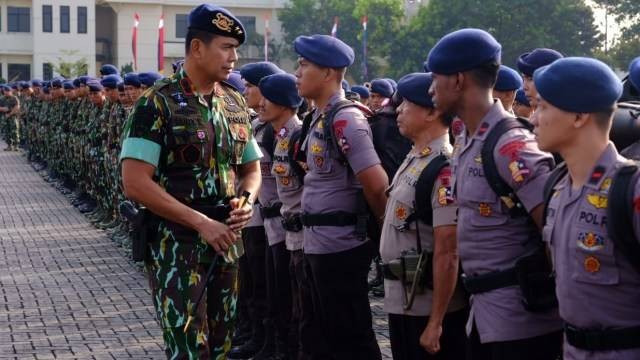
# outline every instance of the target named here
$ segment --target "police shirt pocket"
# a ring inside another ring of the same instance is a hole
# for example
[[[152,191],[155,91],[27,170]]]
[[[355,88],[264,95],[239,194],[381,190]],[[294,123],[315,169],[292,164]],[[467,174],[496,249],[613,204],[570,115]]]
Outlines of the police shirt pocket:
[[[330,155],[330,153],[326,147],[326,144],[313,140],[308,150],[311,154],[312,159],[311,164],[308,163],[309,168],[315,172],[319,174],[330,174],[333,169],[333,160]]]
[[[389,201],[393,201],[393,206],[391,209],[392,213],[386,215],[390,217],[390,224],[399,231],[415,230],[415,221],[412,221],[409,225],[407,222],[408,217],[414,213],[415,192],[407,191],[401,186],[393,189],[390,194]]]
[[[578,226],[571,232],[572,236],[569,247],[574,255],[573,258],[574,263],[572,277],[576,281],[586,283],[604,285],[614,285],[619,283],[619,271],[616,261],[613,241],[607,236],[606,231],[592,227],[588,227]]]
[[[466,207],[472,207],[475,212],[474,216],[470,216],[470,224],[476,227],[492,227],[506,224],[509,218],[509,215],[503,213],[502,204],[498,197],[484,180],[481,181],[468,179],[464,183],[463,187],[464,191],[460,194],[459,199],[461,203],[467,203]]]
[[[289,163],[280,161],[275,161],[271,170],[271,174],[277,179],[278,183],[279,189],[284,192],[295,190],[298,188],[297,183],[297,178],[292,169]]]

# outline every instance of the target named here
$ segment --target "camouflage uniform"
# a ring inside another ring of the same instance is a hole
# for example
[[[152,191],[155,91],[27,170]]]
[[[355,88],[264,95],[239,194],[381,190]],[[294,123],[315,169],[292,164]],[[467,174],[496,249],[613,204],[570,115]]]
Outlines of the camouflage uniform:
[[[158,82],[144,93],[135,106],[124,131],[121,159],[130,158],[146,162],[156,167],[156,179],[160,186],[179,201],[189,205],[205,202],[212,205],[235,195],[235,166],[259,160],[261,154],[252,136],[248,110],[242,96],[226,84],[217,84],[209,104],[202,95],[195,93],[191,82],[183,69],[176,74]],[[207,286],[207,294],[197,309],[193,309],[197,296],[206,284],[205,274],[215,255],[213,250],[195,231],[161,218],[156,237],[150,244],[151,255],[146,264],[156,310],[163,332],[167,356],[172,359],[181,358],[225,359],[230,346],[236,312],[237,288],[237,258],[242,254],[238,243],[230,248],[224,259],[216,262],[212,283]],[[194,311],[195,319],[187,333],[182,332],[190,311]]]
[[[5,135],[7,144],[11,147],[17,147],[20,142],[20,126],[19,113],[8,116],[5,113],[6,127],[6,131]],[[20,104],[18,97],[14,95],[6,95],[5,106],[9,108],[9,113],[15,106],[19,106]]]

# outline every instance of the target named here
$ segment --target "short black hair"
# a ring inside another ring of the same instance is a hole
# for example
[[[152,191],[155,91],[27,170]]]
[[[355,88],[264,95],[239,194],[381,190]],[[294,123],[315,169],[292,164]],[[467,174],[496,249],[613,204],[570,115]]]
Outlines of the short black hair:
[[[185,48],[186,54],[189,54],[192,40],[197,39],[201,41],[206,44],[208,44],[219,35],[213,33],[192,28],[189,28],[186,35]]]
[[[492,61],[481,65],[469,71],[468,71],[474,79],[475,83],[483,88],[489,89],[493,89],[497,81],[498,74],[500,66],[500,62]]]
[[[599,128],[604,130],[609,128],[610,127],[612,122],[613,116],[617,108],[617,104],[608,109],[604,110],[605,111],[600,111],[593,114],[595,121]]]

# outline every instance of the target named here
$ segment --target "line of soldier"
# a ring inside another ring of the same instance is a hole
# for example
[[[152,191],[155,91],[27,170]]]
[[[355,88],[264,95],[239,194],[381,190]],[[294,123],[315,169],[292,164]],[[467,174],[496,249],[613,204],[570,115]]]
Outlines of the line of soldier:
[[[84,76],[73,79],[55,78],[50,81],[33,80],[29,82],[25,81],[3,86],[3,96],[0,100],[0,114],[6,108],[6,114],[1,115],[8,151],[15,151],[22,145],[35,169],[42,172],[45,179],[70,198],[82,213],[86,214],[98,228],[108,230],[112,239],[127,250],[131,250],[130,227],[119,214],[119,204],[124,200],[118,165],[121,132],[133,104],[145,89],[161,77],[158,73],[128,73],[121,78],[115,65],[106,64],[100,69],[101,79]]]
[[[204,3],[190,12],[184,62],[173,76],[156,82],[138,99],[125,126],[120,154],[124,195],[150,210],[148,253],[145,264],[169,359],[381,359],[373,329],[367,281],[371,261],[378,253],[393,359],[634,359],[640,357],[640,286],[640,206],[640,175],[636,164],[618,154],[609,134],[624,86],[607,65],[590,58],[567,57],[552,49],[536,49],[519,57],[517,71],[501,65],[501,45],[487,31],[466,28],[446,35],[429,51],[424,72],[408,74],[398,81],[375,79],[366,87],[344,85],[344,75],[354,59],[353,49],[338,39],[323,35],[299,36],[293,46],[299,57],[296,74],[288,74],[269,62],[248,64],[232,74],[238,48],[246,39],[243,24],[226,9]],[[632,62],[626,87],[637,94],[640,85],[640,58]],[[638,136],[623,154],[637,159]],[[90,182],[101,181],[108,172],[95,168]]]

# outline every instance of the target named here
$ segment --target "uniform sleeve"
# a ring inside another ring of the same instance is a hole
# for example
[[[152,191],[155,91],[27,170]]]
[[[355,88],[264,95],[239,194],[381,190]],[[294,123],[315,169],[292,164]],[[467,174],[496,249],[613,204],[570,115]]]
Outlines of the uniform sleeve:
[[[124,159],[134,159],[143,161],[157,167],[160,159],[161,150],[164,145],[164,119],[162,115],[159,96],[151,89],[146,92],[138,101],[134,107],[130,115],[124,130],[122,148],[120,155],[120,162]]]
[[[520,200],[529,212],[544,201],[543,189],[553,167],[554,161],[551,154],[541,151],[534,137],[530,132],[520,129],[514,129],[503,135],[494,150],[494,157],[497,169],[502,179],[513,189]]]
[[[263,155],[255,138],[252,134],[251,137],[246,146],[243,153],[242,164],[246,164],[260,159],[264,156]]]
[[[451,168],[448,166],[441,170],[434,184],[434,187],[431,198],[431,203],[433,211],[433,227],[453,225],[457,225],[457,205],[454,198],[452,189]]]
[[[371,131],[366,119],[359,111],[348,109],[338,112],[333,123],[335,138],[339,150],[344,155],[353,171],[356,175],[360,172],[370,167],[381,163],[380,159],[375,151],[371,135]]]

